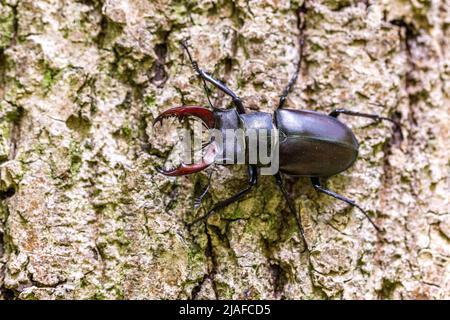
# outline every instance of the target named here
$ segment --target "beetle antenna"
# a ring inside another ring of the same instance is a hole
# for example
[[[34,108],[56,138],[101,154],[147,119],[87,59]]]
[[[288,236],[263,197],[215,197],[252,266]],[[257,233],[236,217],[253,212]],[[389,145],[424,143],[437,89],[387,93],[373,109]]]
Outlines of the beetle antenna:
[[[188,44],[187,39],[185,39],[181,41],[181,44],[183,48],[186,52],[191,63],[192,67],[197,74],[200,75],[201,73],[198,64],[195,60],[193,60],[192,56],[188,47]],[[207,97],[208,102],[212,109],[215,109],[210,99],[209,92],[205,79],[201,78],[202,80],[203,85],[205,93]]]

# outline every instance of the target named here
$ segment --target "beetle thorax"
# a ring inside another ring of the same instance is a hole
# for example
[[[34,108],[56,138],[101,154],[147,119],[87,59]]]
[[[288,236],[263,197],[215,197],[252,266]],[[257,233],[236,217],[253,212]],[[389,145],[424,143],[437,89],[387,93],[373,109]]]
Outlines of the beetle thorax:
[[[216,157],[216,163],[225,164],[254,164],[258,166],[266,166],[270,164],[275,150],[273,150],[275,145],[274,140],[277,140],[278,135],[273,124],[272,114],[260,112],[239,115],[234,108],[227,110],[214,111],[216,121],[215,129],[213,133],[214,138],[219,147],[219,151]]]

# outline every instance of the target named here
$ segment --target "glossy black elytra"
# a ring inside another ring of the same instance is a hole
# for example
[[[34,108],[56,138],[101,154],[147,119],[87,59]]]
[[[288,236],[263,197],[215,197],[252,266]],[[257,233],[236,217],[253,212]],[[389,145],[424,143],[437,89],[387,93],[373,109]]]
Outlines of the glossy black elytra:
[[[307,110],[292,110],[283,108],[287,97],[297,79],[301,64],[303,48],[303,40],[301,37],[300,46],[300,59],[297,70],[280,97],[278,108],[273,115],[265,112],[246,113],[241,100],[235,93],[224,84],[199,68],[197,62],[193,60],[188,48],[186,40],[181,43],[186,51],[195,71],[202,80],[212,111],[207,108],[195,106],[186,106],[169,109],[161,114],[155,119],[154,124],[172,116],[180,119],[190,116],[200,118],[207,127],[220,130],[231,129],[263,129],[270,130],[274,124],[283,135],[279,145],[279,170],[274,176],[277,183],[287,202],[289,209],[295,217],[300,235],[305,245],[305,250],[309,250],[305,237],[301,219],[284,186],[282,174],[309,177],[314,188],[318,191],[345,202],[359,209],[379,232],[380,229],[363,209],[353,201],[334,192],[326,189],[320,183],[319,178],[333,176],[349,168],[356,160],[358,153],[359,145],[351,129],[337,119],[340,114],[370,118],[377,121],[386,120],[400,126],[394,120],[374,114],[361,113],[343,109],[336,109],[327,115]],[[203,216],[193,221],[190,226],[205,219],[218,210],[240,199],[250,192],[257,183],[259,165],[247,163],[248,169],[248,186],[231,197],[216,204]],[[210,146],[201,162],[189,165],[183,164],[176,168],[168,170],[157,168],[160,173],[169,176],[177,176],[195,173],[204,170],[213,163],[216,155],[216,150]],[[208,82],[212,84],[231,98],[235,108],[225,109],[217,109],[211,103],[206,86]],[[209,177],[208,185],[196,203],[199,204],[209,188],[210,182]]]

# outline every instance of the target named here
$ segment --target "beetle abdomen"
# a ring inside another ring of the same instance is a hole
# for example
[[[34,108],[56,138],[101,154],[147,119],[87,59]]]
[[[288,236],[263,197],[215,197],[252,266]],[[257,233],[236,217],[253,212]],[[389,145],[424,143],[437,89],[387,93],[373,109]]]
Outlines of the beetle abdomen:
[[[280,149],[279,151],[280,171],[292,175],[316,177],[322,177],[331,176],[345,170],[351,166],[356,159],[358,152],[358,143],[352,131],[344,124],[333,117],[312,111],[280,109],[275,112],[277,126],[280,131]]]

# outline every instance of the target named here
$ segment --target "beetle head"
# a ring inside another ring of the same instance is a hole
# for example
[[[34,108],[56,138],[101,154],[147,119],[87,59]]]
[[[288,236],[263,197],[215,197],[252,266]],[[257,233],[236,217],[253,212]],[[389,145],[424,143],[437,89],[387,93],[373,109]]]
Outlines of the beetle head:
[[[184,106],[182,107],[177,107],[169,109],[160,114],[153,122],[153,126],[159,123],[162,125],[164,119],[175,118],[180,121],[185,118],[190,117],[194,117],[200,119],[207,128],[208,129],[214,128],[215,124],[215,120],[213,112],[206,108],[197,106]],[[214,161],[218,151],[217,144],[211,140],[201,160],[199,162],[192,164],[188,164],[182,163],[179,167],[168,169],[167,170],[159,167],[156,168],[157,171],[167,176],[180,176],[195,173],[203,170],[210,166]]]

